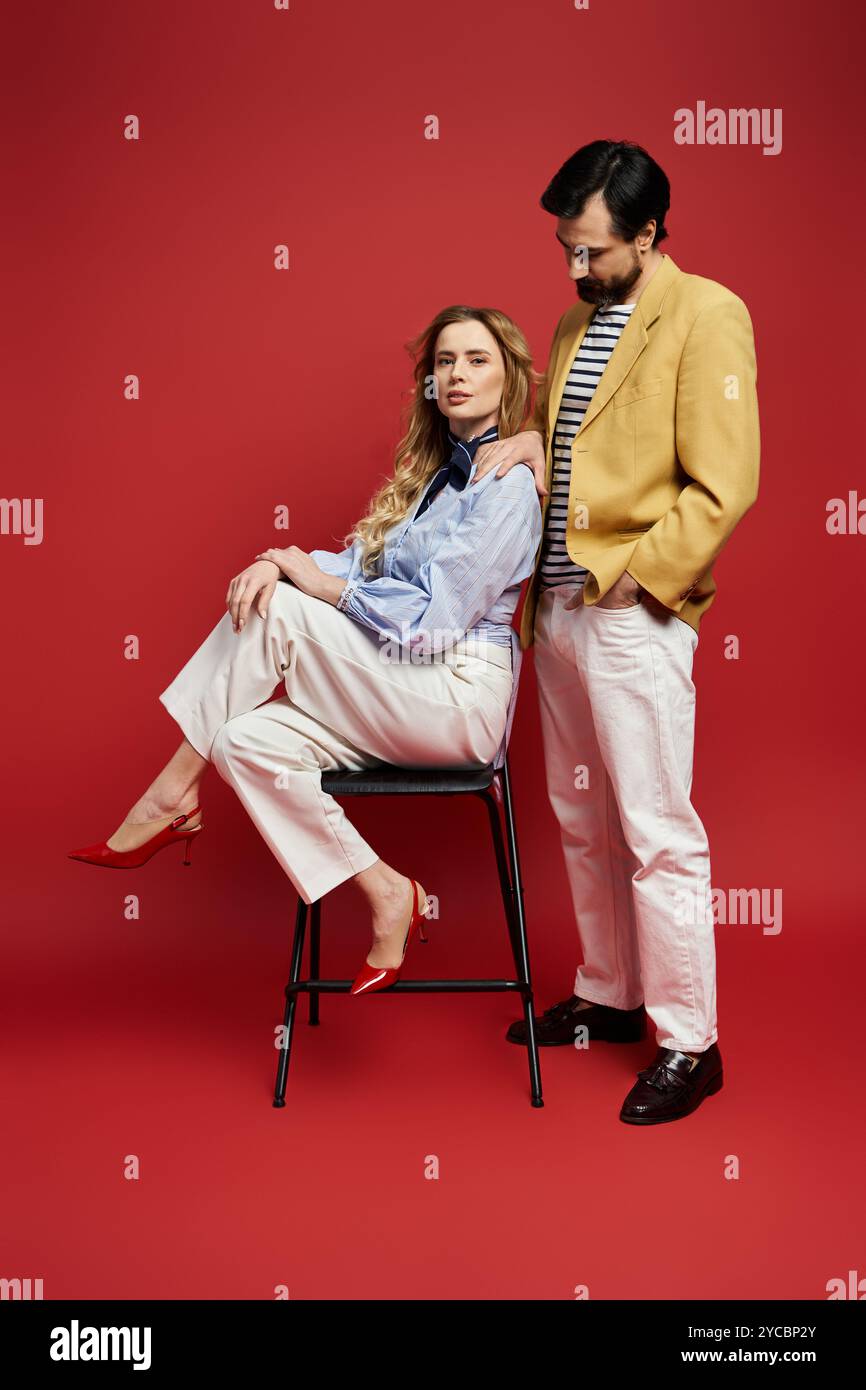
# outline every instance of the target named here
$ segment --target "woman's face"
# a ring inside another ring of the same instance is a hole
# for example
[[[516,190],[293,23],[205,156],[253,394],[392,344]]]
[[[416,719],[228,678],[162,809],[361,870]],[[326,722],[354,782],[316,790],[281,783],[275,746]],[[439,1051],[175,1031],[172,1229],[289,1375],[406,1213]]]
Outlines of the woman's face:
[[[447,418],[454,434],[467,440],[497,423],[505,377],[504,359],[496,340],[484,324],[476,320],[451,323],[441,330],[436,341],[433,366],[436,385],[436,398],[439,409]]]

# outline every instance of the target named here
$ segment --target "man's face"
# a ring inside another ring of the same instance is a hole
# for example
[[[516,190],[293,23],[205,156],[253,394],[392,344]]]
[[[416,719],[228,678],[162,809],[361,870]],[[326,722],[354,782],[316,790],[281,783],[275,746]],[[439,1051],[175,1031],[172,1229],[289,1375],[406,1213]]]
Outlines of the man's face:
[[[610,217],[601,194],[597,193],[589,199],[581,215],[571,219],[558,219],[556,236],[563,246],[571,278],[575,281],[578,296],[583,300],[603,308],[623,300],[642,274],[642,260],[635,241],[624,241],[610,232]]]

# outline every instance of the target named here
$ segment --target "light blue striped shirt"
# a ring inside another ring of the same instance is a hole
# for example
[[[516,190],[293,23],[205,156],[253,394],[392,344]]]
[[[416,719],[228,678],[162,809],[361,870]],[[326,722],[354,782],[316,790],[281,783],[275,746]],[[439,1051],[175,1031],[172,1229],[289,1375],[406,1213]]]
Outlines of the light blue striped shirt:
[[[465,636],[468,640],[514,646],[511,620],[519,599],[522,582],[532,574],[542,535],[541,507],[532,471],[525,465],[516,465],[501,479],[490,470],[476,486],[470,484],[478,466],[472,461],[467,485],[461,489],[450,480],[416,520],[416,515],[430,486],[421,493],[407,516],[387,531],[374,578],[361,575],[361,541],[338,553],[319,549],[308,552],[322,570],[347,581],[335,606],[386,641],[431,654],[448,649]],[[477,444],[498,438],[495,426],[477,438]],[[460,442],[448,431],[452,446]]]

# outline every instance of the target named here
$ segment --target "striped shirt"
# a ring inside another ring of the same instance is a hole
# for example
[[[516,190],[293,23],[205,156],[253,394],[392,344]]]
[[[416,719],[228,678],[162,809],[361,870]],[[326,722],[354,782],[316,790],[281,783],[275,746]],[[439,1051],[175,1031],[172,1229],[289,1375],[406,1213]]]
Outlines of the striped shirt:
[[[319,549],[308,552],[321,569],[346,581],[335,606],[380,639],[429,654],[445,651],[463,638],[511,647],[513,658],[517,635],[511,623],[524,579],[532,575],[542,535],[541,508],[532,472],[526,467],[513,468],[501,479],[491,469],[477,485],[469,485],[478,467],[474,459],[475,446],[499,438],[495,426],[464,448],[450,432],[451,460],[443,465],[449,479],[439,491],[441,468],[404,518],[387,530],[374,577],[363,577],[360,540],[338,554]]]
[[[552,455],[552,475],[540,565],[539,592],[553,585],[575,582],[582,588],[588,571],[574,562],[568,554],[565,544],[572,463],[572,445],[605,367],[636,303],[626,303],[597,308],[588,326],[567,378],[555,425]]]

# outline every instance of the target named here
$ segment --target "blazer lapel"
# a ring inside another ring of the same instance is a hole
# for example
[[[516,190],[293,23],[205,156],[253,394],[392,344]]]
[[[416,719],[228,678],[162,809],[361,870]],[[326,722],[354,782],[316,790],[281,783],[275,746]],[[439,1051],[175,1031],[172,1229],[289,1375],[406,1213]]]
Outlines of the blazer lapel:
[[[658,317],[664,296],[674,278],[682,272],[669,255],[664,252],[662,261],[639,298],[603,371],[577,433],[582,434],[626,379],[646,345],[648,327]],[[583,311],[562,339],[557,356],[556,370],[548,400],[548,436],[552,437],[560,404],[570,369],[596,308],[581,301],[578,307]]]

